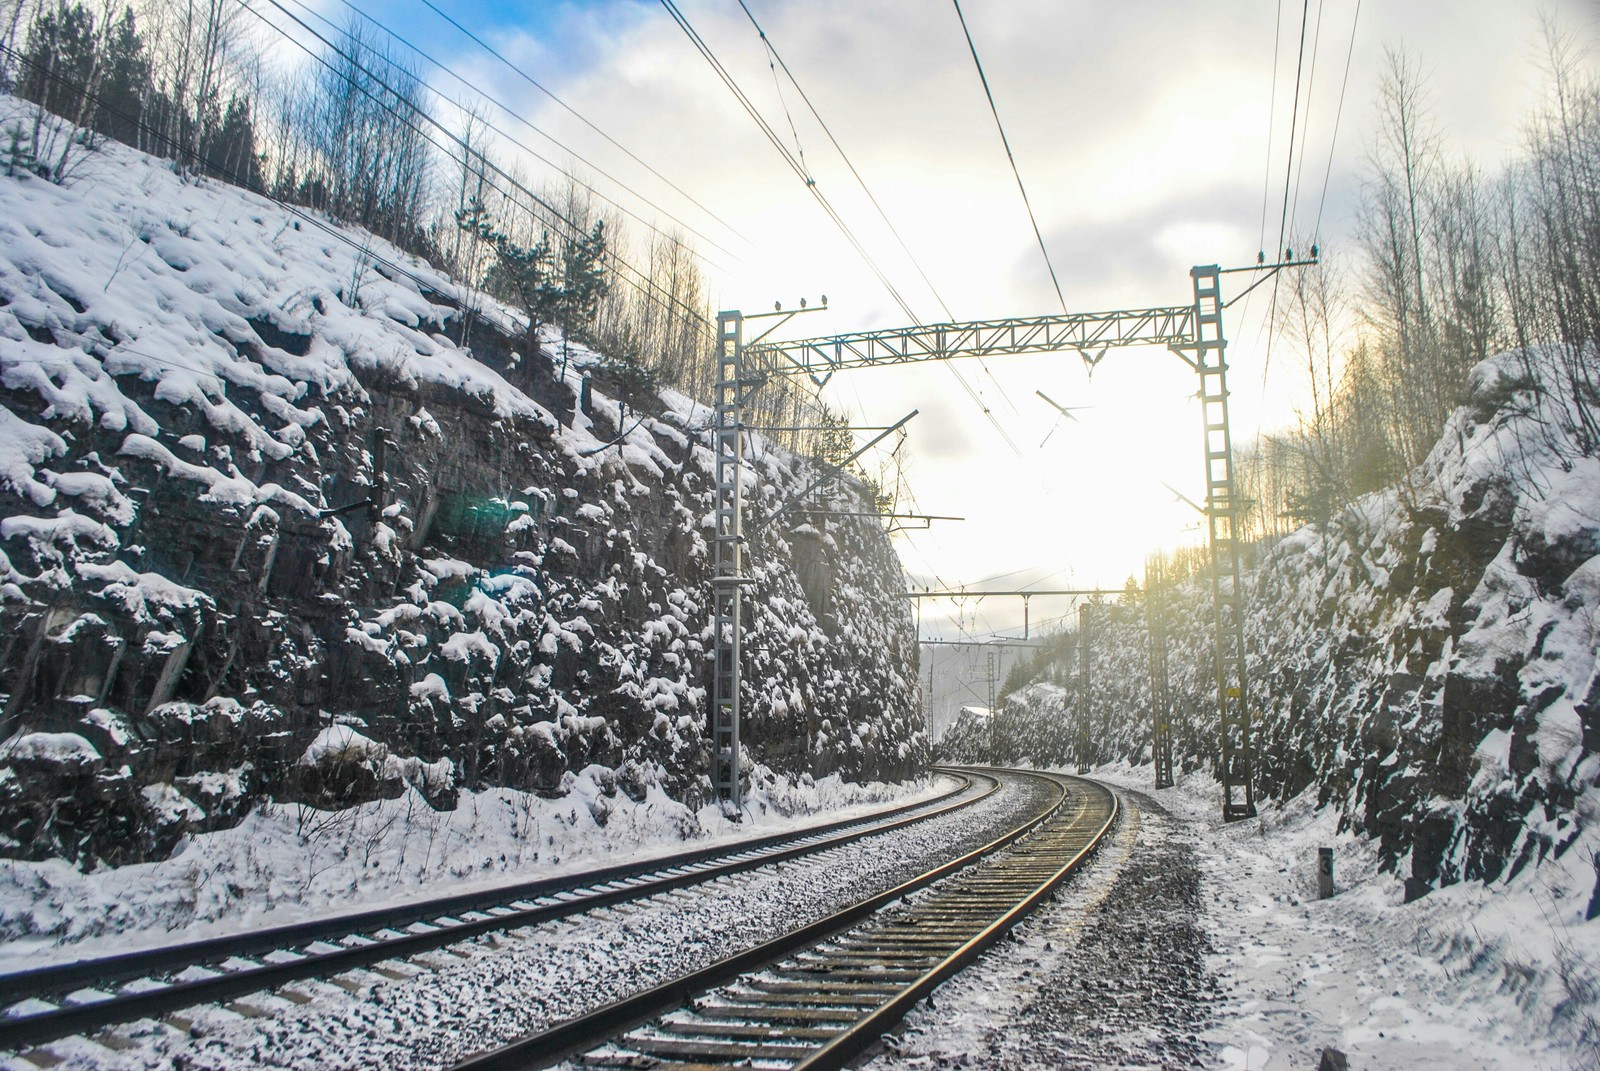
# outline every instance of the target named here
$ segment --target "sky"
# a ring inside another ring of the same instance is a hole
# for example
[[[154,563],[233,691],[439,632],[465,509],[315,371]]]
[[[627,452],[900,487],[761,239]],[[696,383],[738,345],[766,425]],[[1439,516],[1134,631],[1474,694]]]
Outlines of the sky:
[[[1421,63],[1431,117],[1452,154],[1470,156],[1491,172],[1512,156],[1543,89],[1541,18],[1550,14],[1588,45],[1600,44],[1591,0],[1451,0],[1346,0],[1212,3],[1080,0],[969,1],[962,7],[1062,293],[1058,300],[953,5],[931,0],[744,0],[800,87],[769,68],[771,56],[738,0],[681,0],[682,12],[822,191],[921,322],[1189,304],[1191,265],[1243,265],[1276,248],[1281,218],[1336,259],[1358,257],[1352,228],[1377,114],[1377,87],[1386,49],[1403,47]],[[793,321],[788,338],[909,325],[900,307],[659,3],[640,0],[515,4],[484,0],[433,0],[515,64],[517,74],[414,0],[348,0],[413,40],[556,141],[523,131],[527,142],[660,226],[698,231],[717,307],[758,311],[829,296],[829,310]],[[1200,418],[1194,373],[1164,349],[1114,349],[1090,376],[1076,354],[1041,354],[855,371],[833,377],[825,398],[861,425],[886,425],[917,408],[899,457],[912,511],[966,518],[895,537],[912,584],[945,587],[1120,587],[1152,550],[1200,541],[1199,516],[1163,485],[1203,499]],[[1265,289],[1227,312],[1234,441],[1292,424],[1303,386],[1291,346],[1267,341]],[[1020,634],[1020,599],[926,604],[921,627],[928,636]],[[529,84],[525,73],[683,190],[674,190]],[[803,89],[893,225],[886,225],[800,97]],[[1033,624],[1073,613],[1069,602],[1033,599]],[[602,169],[676,218],[669,220],[603,176]],[[1034,392],[1081,409],[1065,420]],[[463,88],[440,80],[444,95],[461,100]],[[331,19],[346,0],[319,0]]]

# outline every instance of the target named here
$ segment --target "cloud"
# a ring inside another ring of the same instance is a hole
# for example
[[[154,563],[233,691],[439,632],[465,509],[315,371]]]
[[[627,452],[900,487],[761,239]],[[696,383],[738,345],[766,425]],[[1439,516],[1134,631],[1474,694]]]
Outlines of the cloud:
[[[1363,5],[1347,92],[1340,96],[1355,0],[1328,0],[1309,29],[1298,120],[1292,114],[1298,19],[1284,14],[1274,100],[1273,5],[1108,4],[1098,0],[1017,0],[968,8],[970,25],[1067,300],[1074,310],[1187,303],[1192,264],[1250,262],[1261,245],[1275,246],[1291,121],[1295,124],[1294,233],[1310,229],[1321,201],[1336,113],[1340,124],[1323,222],[1324,245],[1348,254],[1384,47],[1404,40],[1420,54],[1441,133],[1492,166],[1517,146],[1520,125],[1537,91],[1538,10],[1502,0],[1464,0],[1448,5]],[[776,86],[765,47],[736,4],[683,2],[690,19],[843,218],[920,320],[1054,312],[1057,302],[953,9],[909,0],[747,1],[889,216],[893,232],[860,189],[791,84]],[[1043,561],[1071,563],[1081,581],[1120,583],[1153,544],[1172,543],[1188,518],[1168,508],[1151,471],[1199,472],[1197,418],[1182,400],[1188,384],[1149,372],[1159,353],[1110,362],[1091,384],[1059,357],[992,362],[999,387],[971,361],[960,366],[1027,456],[1017,458],[947,371],[932,365],[842,375],[828,394],[862,423],[885,423],[918,406],[910,437],[924,508],[973,517],[914,544],[950,580]],[[616,2],[480,7],[494,40],[601,127],[733,226],[725,227],[516,78],[457,41],[455,55],[541,126],[737,254],[711,282],[718,307],[762,308],[828,292],[831,311],[806,320],[806,334],[893,327],[910,319],[657,3]],[[1287,421],[1292,402],[1257,414],[1262,368],[1258,304],[1230,322],[1239,420]],[[1029,401],[1039,384],[1064,404],[1090,398],[1103,406],[1042,457],[1036,447],[1053,416]],[[1584,0],[1559,0],[1556,11],[1571,24],[1589,16]],[[1108,496],[1118,504],[1087,524],[1081,511]],[[1155,429],[1137,432],[1156,392],[1161,398]]]

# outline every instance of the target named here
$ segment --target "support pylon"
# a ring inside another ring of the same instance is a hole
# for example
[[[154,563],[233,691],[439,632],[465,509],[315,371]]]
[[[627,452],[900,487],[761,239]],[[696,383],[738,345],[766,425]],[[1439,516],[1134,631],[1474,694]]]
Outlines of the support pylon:
[[[743,431],[741,424],[743,353],[743,316],[737,311],[718,313],[718,380],[715,391],[714,473],[716,486],[714,517],[712,598],[714,663],[711,716],[712,783],[719,802],[735,811],[741,805],[740,770],[741,614],[743,540],[742,529],[742,473]]]
[[[1079,606],[1079,624],[1077,641],[1079,710],[1078,757],[1080,773],[1086,773],[1091,763],[1091,737],[1090,720],[1092,711],[1091,686],[1090,607],[1085,604]]]
[[[1152,558],[1146,564],[1146,617],[1150,675],[1152,743],[1155,789],[1171,787],[1174,783],[1170,716],[1171,706],[1168,672],[1164,578],[1158,558]]]
[[[1253,753],[1243,630],[1244,597],[1239,539],[1239,504],[1236,497],[1228,408],[1226,344],[1222,326],[1221,269],[1213,264],[1191,269],[1194,298],[1194,341],[1173,349],[1186,352],[1199,378],[1204,427],[1207,495],[1204,509],[1208,520],[1213,602],[1214,668],[1219,708],[1224,820],[1235,820],[1256,815],[1253,791]]]

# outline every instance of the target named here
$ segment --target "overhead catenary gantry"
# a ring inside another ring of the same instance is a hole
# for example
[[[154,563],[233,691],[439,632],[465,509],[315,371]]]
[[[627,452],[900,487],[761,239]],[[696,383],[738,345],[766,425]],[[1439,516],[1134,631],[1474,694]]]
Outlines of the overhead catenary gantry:
[[[1024,625],[1023,640],[1028,640],[1030,635],[1030,600],[1035,597],[1115,597],[1125,594],[1122,589],[1095,588],[1047,589],[987,590],[961,588],[946,590],[907,591],[903,597],[919,600],[924,599],[958,599],[1000,597],[1019,597],[1023,600],[1024,612]],[[919,643],[931,642],[919,637]]]
[[[742,572],[742,406],[752,391],[773,376],[806,375],[820,385],[836,372],[858,368],[1006,354],[1075,351],[1093,366],[1113,347],[1165,345],[1198,375],[1203,426],[1213,614],[1214,670],[1219,715],[1223,817],[1230,820],[1254,816],[1254,755],[1244,643],[1239,500],[1236,495],[1229,414],[1221,276],[1235,270],[1262,273],[1251,288],[1279,270],[1315,261],[1289,261],[1228,270],[1212,265],[1191,268],[1192,301],[1189,305],[924,325],[781,342],[743,341],[744,313],[720,312],[715,444],[717,489],[713,588],[715,665],[712,716],[714,790],[725,804],[736,808],[740,801],[739,704],[741,644],[740,595],[747,581]]]

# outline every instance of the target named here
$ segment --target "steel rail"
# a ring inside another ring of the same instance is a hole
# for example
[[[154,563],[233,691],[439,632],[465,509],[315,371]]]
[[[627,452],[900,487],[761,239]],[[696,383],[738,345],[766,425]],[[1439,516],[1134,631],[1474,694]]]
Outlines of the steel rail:
[[[918,1002],[927,997],[941,984],[973,962],[1052,895],[1057,887],[1099,847],[1105,833],[1114,826],[1119,816],[1120,803],[1115,794],[1109,792],[1110,810],[1101,827],[1093,837],[1063,860],[1055,873],[1009,910],[888,1001],[884,1002],[815,1052],[795,1065],[793,1071],[838,1071],[902,1020]]]
[[[897,886],[751,949],[535,1034],[459,1062],[452,1071],[533,1071],[592,1050],[607,1039],[618,1037],[680,1007],[693,1006],[697,997],[862,926],[909,895],[965,871],[1040,829],[1083,792],[1068,793],[1066,777],[1009,771],[1016,775],[1036,777],[1051,785],[1055,795],[1047,807],[988,843]],[[1085,858],[1115,819],[1115,797],[1089,782],[1071,780],[1113,800],[1110,815],[1084,847],[995,922],[931,970],[922,973],[905,992],[916,991],[917,997],[897,997],[824,1047],[830,1060],[838,1056],[842,1063],[817,1065],[837,1067],[900,1017],[924,994],[978,955],[1047,896]],[[629,1055],[616,1066],[634,1066],[627,1061],[652,1060],[667,1067],[672,1057]],[[771,1037],[775,1030],[745,1026],[746,1037]],[[701,1066],[716,1066],[702,1051],[684,1057]],[[826,1034],[830,1039],[839,1031],[807,1030],[806,1035]],[[842,1017],[851,1021],[859,1017],[852,1013]],[[699,1049],[717,1049],[717,1045],[701,1045]],[[752,1056],[741,1051],[738,1060]]]
[[[115,982],[144,979],[185,968],[287,952],[294,956],[219,974],[62,1006],[46,1011],[0,1017],[0,1050],[14,1051],[120,1023],[269,990],[294,981],[334,975],[387,960],[401,959],[497,931],[544,923],[821,852],[974,805],[998,791],[1000,780],[977,772],[946,770],[961,782],[949,794],[884,811],[744,841],[580,873],[270,929],[0,975],[0,996],[6,1003]],[[961,799],[977,776],[992,782],[982,793]],[[344,941],[342,946],[324,951],[299,951],[333,938]]]

